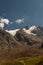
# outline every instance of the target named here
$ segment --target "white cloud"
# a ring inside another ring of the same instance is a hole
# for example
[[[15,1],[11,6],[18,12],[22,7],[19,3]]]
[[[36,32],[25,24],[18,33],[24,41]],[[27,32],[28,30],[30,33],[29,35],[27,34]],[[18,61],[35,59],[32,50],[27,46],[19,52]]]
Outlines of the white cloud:
[[[0,16],[0,27],[3,28],[5,23],[6,24],[8,25],[10,21],[8,20],[10,19],[2,18]]]
[[[0,21],[2,23],[9,24],[9,20],[4,18],[1,18]]]
[[[15,22],[19,24],[24,22],[24,18],[20,19],[15,20]]]
[[[3,30],[4,24],[4,23],[0,23],[0,26]]]

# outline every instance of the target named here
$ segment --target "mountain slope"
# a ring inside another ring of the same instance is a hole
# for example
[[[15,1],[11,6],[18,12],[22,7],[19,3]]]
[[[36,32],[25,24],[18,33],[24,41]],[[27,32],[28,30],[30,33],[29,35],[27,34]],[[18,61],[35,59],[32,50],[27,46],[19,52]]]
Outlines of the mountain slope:
[[[20,29],[16,29],[17,30],[15,34],[15,31],[16,30],[12,30],[12,31],[13,32],[7,31],[7,32],[11,34],[17,42],[21,44],[18,45],[22,45],[23,48],[25,45],[26,49],[25,50],[27,51],[23,52],[24,56],[26,55],[30,55],[35,54],[35,55],[39,54],[43,54],[43,27],[37,26],[27,26],[25,27]],[[14,33],[14,35],[12,35],[12,32]],[[24,48],[23,49],[24,51]]]
[[[28,27],[28,26],[21,29],[17,29],[9,32],[9,31],[4,30],[0,28],[0,59],[6,58],[6,59],[10,58],[8,59],[14,59],[15,58],[27,56],[32,55],[42,55],[43,53],[43,28],[39,26],[35,27],[37,26],[30,26]],[[11,34],[14,33],[13,35]],[[24,31],[24,29],[25,29],[25,30]],[[29,31],[30,31],[30,32],[29,33]],[[27,34],[27,32],[28,32],[28,33]]]
[[[11,34],[15,39],[17,41],[21,43],[25,43],[24,44],[29,46],[29,45],[33,47],[33,46],[36,47],[40,48],[41,46],[43,49],[43,27],[37,26],[26,26],[26,27],[19,29],[8,31],[7,32]],[[12,33],[13,33],[13,34],[12,35]]]
[[[37,47],[39,44],[39,48],[42,44],[43,46],[43,29],[38,26],[36,27],[37,26],[33,26],[31,27],[27,27],[23,28],[16,32],[16,34],[14,36],[15,39],[20,42],[20,41],[25,43],[26,45],[35,46]]]
[[[10,34],[4,30],[0,28],[0,60],[3,59],[1,60],[6,59],[10,59],[10,60],[21,56],[25,55],[25,51],[26,52],[28,48],[25,44],[21,44],[20,42],[16,41],[14,37]]]

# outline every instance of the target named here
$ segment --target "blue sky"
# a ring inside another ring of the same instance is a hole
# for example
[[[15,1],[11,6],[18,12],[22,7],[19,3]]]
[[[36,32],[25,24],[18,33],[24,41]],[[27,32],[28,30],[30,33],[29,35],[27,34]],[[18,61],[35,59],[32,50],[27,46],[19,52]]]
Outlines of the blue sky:
[[[22,28],[23,26],[32,25],[38,25],[43,26],[43,0],[0,0],[0,18],[7,19],[8,19],[10,23],[7,25],[6,23],[4,27],[7,29],[11,29]]]

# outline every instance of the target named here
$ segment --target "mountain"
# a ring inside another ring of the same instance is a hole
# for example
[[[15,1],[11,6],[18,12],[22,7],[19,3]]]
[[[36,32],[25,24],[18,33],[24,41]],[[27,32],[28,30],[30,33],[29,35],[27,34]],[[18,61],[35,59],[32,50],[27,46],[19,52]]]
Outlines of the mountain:
[[[43,53],[43,27],[37,26],[27,26],[20,29],[12,30],[5,30],[0,28],[0,59],[12,59],[16,58],[21,57],[32,55],[42,55]]]
[[[8,31],[8,29],[6,32],[10,33],[18,43],[23,44],[21,45],[25,46],[27,51],[26,50],[25,55],[29,55],[30,54],[31,56],[32,53],[37,55],[38,54],[43,54],[43,27],[37,26],[28,26],[24,27],[20,29],[12,30]]]
[[[4,59],[11,59],[9,60],[19,57],[24,55],[22,54],[26,53],[24,52],[27,51],[27,47],[24,43],[24,45],[17,41],[16,41],[14,37],[3,29],[0,28],[0,60],[4,60],[2,59],[6,60]]]
[[[43,47],[43,27],[37,26],[27,26],[21,29],[19,29],[8,31],[7,32],[11,34],[15,39],[15,40],[23,43],[27,45],[32,45],[30,46],[34,45],[35,45],[35,46],[39,44],[40,46],[39,42],[40,43],[41,43]],[[36,44],[37,42],[38,44]]]
[[[13,36],[16,36],[14,35],[18,32],[16,31],[22,30],[26,33],[28,34],[35,35],[39,34],[43,35],[43,27],[37,26],[27,26],[25,27],[20,29],[12,30],[7,30],[5,31],[9,33]]]

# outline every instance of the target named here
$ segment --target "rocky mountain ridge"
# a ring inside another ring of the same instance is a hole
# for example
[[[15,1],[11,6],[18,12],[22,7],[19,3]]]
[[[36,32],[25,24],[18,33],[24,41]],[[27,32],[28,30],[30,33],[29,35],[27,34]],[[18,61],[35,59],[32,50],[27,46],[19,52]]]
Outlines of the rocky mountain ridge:
[[[14,35],[18,32],[16,31],[22,30],[26,33],[32,35],[42,34],[43,36],[43,27],[37,26],[27,26],[20,29],[10,30],[9,31],[7,30],[5,31],[11,34],[12,36],[16,36]]]
[[[0,28],[0,56],[1,60],[3,57],[12,59],[13,58],[22,57],[22,56],[35,55],[43,54],[43,27],[37,26],[38,27],[34,26],[27,26],[25,27],[20,29],[14,30],[9,32],[8,30],[4,30]],[[13,35],[13,33],[14,33],[14,34]]]
[[[15,40],[29,45],[32,45],[36,43],[43,43],[43,27],[37,26],[26,26],[26,27],[19,29],[18,29],[11,31],[6,31],[9,33],[13,36],[14,36]],[[13,34],[12,35],[12,33],[13,33]]]

